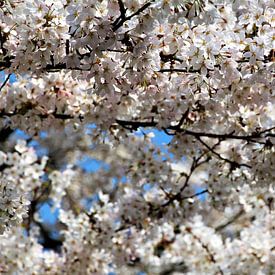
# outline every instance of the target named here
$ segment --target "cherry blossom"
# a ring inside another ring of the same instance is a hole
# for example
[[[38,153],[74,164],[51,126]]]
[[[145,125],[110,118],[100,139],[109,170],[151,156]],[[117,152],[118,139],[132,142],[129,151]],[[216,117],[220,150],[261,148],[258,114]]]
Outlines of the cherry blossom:
[[[275,4],[270,0],[204,0],[99,0],[46,0],[5,0],[0,2],[0,69],[4,75],[0,88],[0,273],[9,274],[275,274],[275,173],[273,168],[275,163],[274,33],[274,16]],[[46,205],[57,214],[52,223],[41,212]],[[13,75],[17,81],[10,81]]]

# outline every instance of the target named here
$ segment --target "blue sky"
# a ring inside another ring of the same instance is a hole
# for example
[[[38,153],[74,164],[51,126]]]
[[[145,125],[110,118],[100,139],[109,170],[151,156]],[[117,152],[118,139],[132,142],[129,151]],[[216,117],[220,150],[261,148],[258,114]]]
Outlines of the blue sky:
[[[4,72],[2,71],[0,71],[0,83],[1,81],[0,87],[2,83],[4,81],[6,77]],[[12,74],[9,79],[9,83],[14,83],[16,80],[16,76],[13,74]]]

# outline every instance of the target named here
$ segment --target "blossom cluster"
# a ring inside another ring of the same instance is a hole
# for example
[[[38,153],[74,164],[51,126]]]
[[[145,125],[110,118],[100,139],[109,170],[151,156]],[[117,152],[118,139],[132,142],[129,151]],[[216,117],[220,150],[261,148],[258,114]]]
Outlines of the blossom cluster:
[[[274,29],[275,5],[272,0],[181,0],[45,0],[0,0],[0,69],[5,72],[6,78],[0,87],[0,274],[137,274],[141,272],[150,274],[275,274],[275,171],[275,98],[274,89],[275,33]],[[38,212],[45,204],[60,212],[53,224],[45,222]],[[96,163],[91,172],[80,163],[84,158]],[[16,83],[7,83],[11,74],[16,74]],[[18,137],[16,129],[22,130],[26,137]],[[166,137],[161,145],[157,136]]]
[[[27,217],[27,211],[30,201],[26,199],[24,195],[19,193],[16,189],[14,184],[5,182],[2,178],[1,181],[0,188],[0,219],[1,223],[0,230],[0,234],[4,233],[7,228],[18,225],[23,222],[23,217]]]

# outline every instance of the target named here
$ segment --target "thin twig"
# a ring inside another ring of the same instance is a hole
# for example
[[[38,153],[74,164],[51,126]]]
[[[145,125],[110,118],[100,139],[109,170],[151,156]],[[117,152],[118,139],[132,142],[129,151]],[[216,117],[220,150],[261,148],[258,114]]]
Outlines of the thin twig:
[[[9,81],[11,74],[8,74],[8,75],[2,84],[0,88],[0,93],[1,91],[7,83]]]
[[[146,3],[135,12],[128,16],[125,15],[125,11],[126,11],[122,2],[123,1],[119,1],[120,10],[121,14],[120,17],[117,18],[113,24],[113,30],[114,32],[118,30],[126,21],[130,20],[134,17],[138,15],[150,6],[154,1],[155,0],[153,0]]]
[[[244,210],[242,209],[239,211],[232,217],[227,221],[226,222],[221,224],[216,227],[215,228],[216,231],[220,231],[227,227],[229,225],[235,222],[238,218],[244,214]]]
[[[194,194],[190,196],[186,196],[181,198],[183,200],[187,199],[191,199],[195,197],[197,197],[204,194],[209,192],[208,189],[204,189],[206,190],[203,190]]]
[[[223,157],[213,149],[205,142],[199,137],[196,137],[199,142],[203,144],[207,149],[220,159],[224,161],[229,163],[232,167],[238,167],[245,166],[243,167],[253,168],[250,165],[236,162],[237,161],[233,161],[229,159]]]

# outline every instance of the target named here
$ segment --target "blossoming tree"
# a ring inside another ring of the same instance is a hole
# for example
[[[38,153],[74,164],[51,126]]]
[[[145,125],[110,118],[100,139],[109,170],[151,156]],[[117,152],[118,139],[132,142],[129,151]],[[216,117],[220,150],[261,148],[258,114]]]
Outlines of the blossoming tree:
[[[274,91],[275,3],[271,0],[92,0],[1,0],[0,5],[0,69],[6,74],[0,88],[0,274],[234,274],[275,274],[275,96]],[[38,211],[47,202],[54,209],[59,209],[59,218],[53,226],[47,226]],[[84,156],[102,163],[96,172],[90,174],[77,163]],[[154,137],[155,132],[168,136],[169,141],[159,146]],[[19,129],[29,137],[21,140],[13,132]],[[13,85],[7,82],[13,73],[17,79]],[[42,154],[33,147],[34,142],[47,153]]]

